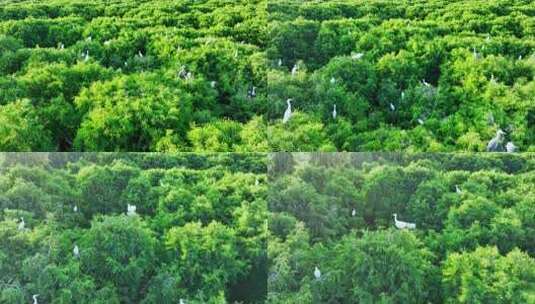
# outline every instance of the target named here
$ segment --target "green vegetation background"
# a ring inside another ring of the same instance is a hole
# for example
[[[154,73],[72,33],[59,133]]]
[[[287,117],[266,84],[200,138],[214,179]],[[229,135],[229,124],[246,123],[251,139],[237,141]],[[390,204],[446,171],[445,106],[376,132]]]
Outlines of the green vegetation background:
[[[19,153],[0,155],[0,304],[21,304],[31,302],[32,295],[38,294],[38,303],[178,303],[181,298],[187,303],[264,303],[267,291],[266,271],[267,251],[266,247],[267,221],[265,197],[266,187],[266,155],[257,154],[224,154],[212,155],[190,154],[76,154]],[[137,206],[136,216],[125,216],[128,204]],[[80,258],[74,255],[74,246],[79,248]]]
[[[268,207],[270,212],[268,249],[269,263],[268,286],[268,303],[479,303],[522,304],[535,302],[535,154],[516,156],[493,154],[406,154],[369,153],[304,154],[279,153],[272,155]],[[394,227],[394,212],[399,220],[416,224],[416,230],[400,230]],[[314,275],[315,266],[322,272],[319,280]]]
[[[68,0],[24,1],[2,0],[0,7],[0,150],[7,151],[411,151],[484,151],[487,143],[500,128],[521,151],[535,151],[535,39],[535,3],[529,0],[456,1],[436,0],[423,1],[349,0],[312,1],[296,0],[221,0],[72,1]],[[286,125],[281,122],[288,98],[292,98],[293,116]],[[335,104],[337,108],[337,118],[331,116]],[[298,68],[293,77],[291,71],[295,64]]]

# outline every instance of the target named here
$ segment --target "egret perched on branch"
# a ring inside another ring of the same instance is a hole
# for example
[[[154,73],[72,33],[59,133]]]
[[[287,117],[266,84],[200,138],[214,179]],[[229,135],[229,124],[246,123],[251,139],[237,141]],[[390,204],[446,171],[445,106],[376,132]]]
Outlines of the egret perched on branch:
[[[503,147],[503,143],[505,132],[504,132],[500,129],[498,129],[497,133],[496,131],[496,136],[490,140],[487,146],[487,152],[500,152],[504,150]]]
[[[392,215],[394,216],[395,224],[396,228],[401,229],[415,229],[417,224],[411,223],[400,221],[397,220],[397,214],[395,213]]]
[[[457,185],[455,185],[456,192],[457,194],[461,194],[462,192],[459,186]]]
[[[283,120],[283,124],[287,123],[291,117],[292,115],[291,103],[292,99],[287,99],[287,108],[285,112],[284,113]]]
[[[352,53],[351,56],[352,59],[357,60],[361,59],[362,58],[364,54],[362,53]]]
[[[395,111],[396,109],[395,105],[392,103],[389,104],[391,111]]]
[[[401,100],[404,100],[405,96],[405,92],[403,90],[401,93]]]
[[[356,216],[356,211],[354,208],[351,213],[352,218],[353,217]]]
[[[25,224],[23,216],[22,218],[21,216],[20,221],[18,225],[18,230],[22,231],[23,230],[25,229]]]
[[[215,81],[211,81],[210,84],[211,88],[215,88],[217,84],[217,82]]]
[[[74,256],[75,258],[79,258],[80,257],[80,253],[79,248],[77,245],[75,245],[73,251]]]
[[[298,71],[298,64],[296,63],[293,67],[291,71],[292,78],[294,76],[295,76]]]
[[[180,299],[179,300],[179,304],[186,304],[184,300],[182,298]]]
[[[138,56],[141,58],[145,57],[144,56],[142,52],[140,51],[138,51]]]
[[[38,304],[37,298],[39,295],[40,294],[35,294],[32,296],[33,302],[33,304]]]
[[[282,59],[278,59],[278,67],[281,67],[282,65]]]
[[[426,81],[425,79],[422,79],[422,84],[427,87],[428,87],[432,86],[427,82]]]
[[[78,212],[78,208],[76,204],[73,208],[74,213],[75,212]]]
[[[63,43],[59,43],[59,49],[63,50],[64,48],[64,44]]]
[[[92,36],[90,36],[86,38],[86,41],[92,41]]]
[[[253,86],[248,90],[248,98],[255,98],[256,96],[256,88],[257,87]]]
[[[334,120],[336,119],[337,115],[336,105],[335,103],[333,108],[332,115],[332,116]]]
[[[88,62],[86,61],[88,61],[90,57],[89,56],[89,52],[87,49],[84,55],[84,61]]]
[[[506,152],[511,153],[512,153],[516,152],[517,148],[517,146],[515,146],[513,142],[509,141],[509,143],[508,141],[505,147],[506,148]]]
[[[127,215],[129,216],[133,216],[137,213],[136,212],[137,207],[134,205],[127,204]]]
[[[314,271],[314,275],[317,281],[318,280],[321,278],[321,273],[318,267],[316,266]]]
[[[424,125],[425,122],[424,121],[422,118],[418,118],[417,120],[420,125]]]
[[[330,83],[334,85],[336,82],[336,81],[335,77],[331,77],[330,82]]]
[[[258,186],[259,185],[259,181],[257,178],[255,181],[255,186]]]

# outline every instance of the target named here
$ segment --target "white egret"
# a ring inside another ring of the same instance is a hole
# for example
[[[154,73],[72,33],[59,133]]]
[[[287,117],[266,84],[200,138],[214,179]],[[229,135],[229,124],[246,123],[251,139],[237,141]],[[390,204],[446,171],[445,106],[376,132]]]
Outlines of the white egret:
[[[351,213],[352,218],[353,217],[356,216],[356,211],[354,208]]]
[[[254,86],[252,86],[251,89],[248,90],[248,97],[251,98],[255,98],[256,96],[256,87]]]
[[[321,278],[321,272],[317,266],[316,266],[314,270],[314,275],[317,281],[318,280]]]
[[[138,51],[138,56],[141,58],[145,57],[144,56],[142,52],[140,51]]]
[[[461,194],[462,192],[462,191],[458,185],[455,185],[456,192],[457,194]]]
[[[506,152],[511,153],[512,153],[516,152],[517,148],[517,146],[515,146],[513,142],[509,141],[509,143],[508,141],[505,147],[506,148]]]
[[[519,61],[523,59],[523,56],[521,55],[519,55],[518,58]]]
[[[86,38],[86,41],[92,41],[92,36],[90,36]]]
[[[217,84],[217,82],[215,81],[211,81],[210,84],[211,88],[215,88]]]
[[[259,185],[259,181],[257,178],[255,181],[255,186],[258,186]]]
[[[79,258],[80,257],[80,253],[79,248],[77,245],[75,245],[73,251],[74,256],[75,258]]]
[[[25,229],[25,224],[23,216],[22,218],[21,216],[20,221],[18,225],[18,230],[22,231],[23,230]]]
[[[73,208],[74,213],[75,212],[78,212],[78,208],[76,204]]]
[[[395,224],[396,228],[401,229],[415,229],[417,224],[411,223],[400,221],[397,220],[397,214],[395,213],[392,215],[394,216]]]
[[[401,100],[404,100],[405,96],[405,92],[403,90],[401,93]]]
[[[33,304],[38,304],[37,298],[39,295],[40,294],[35,294],[32,296],[33,302]]]
[[[179,300],[179,304],[186,304],[184,300],[182,298],[180,299]]]
[[[104,42],[104,45],[107,46],[111,45],[111,40],[108,40]]]
[[[392,103],[389,104],[391,111],[395,111],[396,109],[395,105]]]
[[[283,122],[282,120],[283,124],[284,124],[288,122],[292,115],[291,103],[292,99],[287,99],[287,108],[285,112],[284,111]]]
[[[335,84],[336,82],[336,81],[335,77],[331,77],[330,82],[331,84]]]
[[[83,54],[84,58],[84,61],[88,62],[86,61],[88,61],[90,57],[89,56],[89,52],[87,49],[84,55]]]
[[[127,204],[127,215],[129,216],[133,216],[137,213],[136,212],[137,207],[134,205]]]
[[[336,119],[337,115],[336,103],[335,105],[334,103],[333,112],[332,110],[332,115],[333,119]]]
[[[487,152],[501,152],[504,150],[503,147],[503,143],[505,132],[504,133],[501,129],[497,129],[499,130],[496,132],[496,136],[490,140],[487,146]]]
[[[420,125],[424,125],[424,123],[425,123],[423,119],[419,118],[417,120]]]
[[[298,64],[296,63],[293,67],[291,71],[291,73],[292,77],[296,75],[298,71]]]
[[[430,84],[428,82],[427,83],[425,79],[422,79],[422,84],[427,87],[430,87]]]
[[[278,66],[281,67],[282,65],[282,59],[279,59],[278,62]]]
[[[357,60],[361,59],[362,58],[364,54],[362,53],[352,53],[351,56],[352,59]]]

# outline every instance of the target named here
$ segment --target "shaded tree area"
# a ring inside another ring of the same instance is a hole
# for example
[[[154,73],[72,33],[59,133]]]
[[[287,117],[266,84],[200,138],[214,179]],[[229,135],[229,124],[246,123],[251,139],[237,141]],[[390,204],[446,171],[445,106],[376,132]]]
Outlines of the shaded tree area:
[[[199,151],[267,151],[265,132],[256,132],[257,126],[265,125],[260,117],[266,102],[265,96],[266,86],[264,49],[266,32],[266,18],[265,1],[180,0],[122,1],[73,1],[67,0],[23,1],[5,0],[0,7],[0,150],[7,151]]]
[[[535,104],[534,100],[535,50],[533,18],[534,2],[525,0],[475,1],[471,0],[453,1],[432,0],[426,1],[341,0],[336,1],[273,0],[268,3],[269,33],[267,46],[269,99],[272,106],[265,114],[269,122],[271,147],[277,151],[409,151],[413,152],[484,151],[489,140],[501,129],[506,133],[504,142],[512,141],[521,151],[535,151]],[[292,99],[293,118],[286,124],[281,123],[288,98]]]
[[[535,303],[535,244],[534,240],[535,218],[535,155],[487,154],[423,154],[369,153],[294,153],[283,157],[294,169],[268,174],[273,179],[268,191],[269,227],[268,255],[269,259],[268,288],[268,303]],[[399,229],[396,220],[416,224],[416,229]],[[269,168],[286,168],[283,164]],[[271,162],[283,160],[272,157]]]
[[[104,153],[100,154],[39,153],[0,154],[0,304],[29,303],[36,294],[40,303],[177,303],[181,298],[186,303],[264,303],[267,291],[266,156],[261,154],[142,154]]]

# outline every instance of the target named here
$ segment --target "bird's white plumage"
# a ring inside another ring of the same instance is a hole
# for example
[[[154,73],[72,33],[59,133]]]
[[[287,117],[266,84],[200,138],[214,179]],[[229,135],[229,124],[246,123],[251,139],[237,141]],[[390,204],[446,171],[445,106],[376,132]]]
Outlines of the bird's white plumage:
[[[18,225],[18,230],[22,231],[23,230],[25,229],[25,224],[23,216],[22,218],[21,216],[20,221]]]
[[[412,223],[410,223],[402,221],[398,221],[397,218],[397,214],[395,213],[392,215],[394,216],[395,224],[396,228],[401,229],[414,229],[416,228],[416,224]]]
[[[317,280],[319,280],[321,277],[321,272],[317,266],[316,266],[314,270],[314,275]]]
[[[336,119],[337,115],[336,103],[335,105],[334,103],[332,114],[333,119]]]
[[[133,216],[137,213],[136,212],[137,207],[134,205],[127,204],[127,215],[129,216]]]
[[[512,153],[516,152],[517,148],[517,146],[515,146],[513,142],[509,141],[509,143],[508,141],[505,147],[506,148],[506,152],[511,153]]]
[[[73,251],[74,256],[77,258],[81,257],[80,256],[80,254],[79,247],[77,245],[75,245]]]
[[[290,119],[292,115],[291,103],[292,99],[288,99],[287,102],[287,108],[284,114],[283,119],[283,124],[287,123]]]
[[[38,302],[37,298],[39,295],[40,294],[35,294],[32,296],[33,302],[33,304],[38,304]]]

